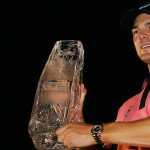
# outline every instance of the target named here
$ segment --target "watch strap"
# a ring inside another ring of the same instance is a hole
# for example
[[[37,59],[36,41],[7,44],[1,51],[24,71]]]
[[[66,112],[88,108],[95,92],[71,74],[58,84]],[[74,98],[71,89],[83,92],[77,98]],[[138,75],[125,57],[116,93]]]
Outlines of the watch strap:
[[[102,144],[103,143],[101,139],[101,133],[103,130],[103,125],[102,124],[100,125],[94,125],[91,130],[91,133],[94,139],[97,143],[98,144]]]

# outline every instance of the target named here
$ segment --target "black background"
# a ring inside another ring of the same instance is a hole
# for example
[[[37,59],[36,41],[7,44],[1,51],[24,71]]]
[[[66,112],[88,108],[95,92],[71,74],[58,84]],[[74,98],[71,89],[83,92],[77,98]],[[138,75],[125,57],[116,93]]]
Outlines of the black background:
[[[129,31],[125,31],[120,28],[120,17],[124,11],[144,1],[130,0],[94,0],[90,1],[76,0],[53,0],[33,1],[17,0],[15,1],[6,1],[0,4],[0,19],[1,23],[0,27],[1,47],[1,59],[0,87],[1,91],[0,120],[0,150],[7,150],[11,149],[18,150],[35,150],[31,140],[28,134],[28,125],[32,108],[35,92],[39,77],[55,42],[59,40],[80,40],[84,46],[85,54],[84,77],[84,83],[88,91],[85,102],[83,113],[86,122],[91,123],[110,122],[115,120],[119,106],[127,99],[140,91],[143,80],[148,74],[147,67],[138,59],[132,43],[132,37]]]

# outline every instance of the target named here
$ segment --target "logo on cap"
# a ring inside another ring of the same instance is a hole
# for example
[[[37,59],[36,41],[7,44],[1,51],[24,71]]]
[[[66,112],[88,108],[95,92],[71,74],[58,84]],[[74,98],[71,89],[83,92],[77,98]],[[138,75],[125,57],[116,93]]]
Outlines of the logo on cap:
[[[140,9],[146,8],[146,7],[150,6],[150,4],[146,4],[148,5],[145,5],[139,8]]]

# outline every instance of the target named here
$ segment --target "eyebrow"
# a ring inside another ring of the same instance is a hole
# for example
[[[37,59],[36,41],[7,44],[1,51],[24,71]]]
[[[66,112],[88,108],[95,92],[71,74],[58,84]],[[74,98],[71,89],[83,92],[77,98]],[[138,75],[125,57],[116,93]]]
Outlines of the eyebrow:
[[[139,26],[135,25],[130,29],[132,30],[138,28],[138,27]]]
[[[133,25],[132,30],[138,28],[138,26],[137,25]],[[150,21],[149,21],[144,24],[145,26],[150,25]]]

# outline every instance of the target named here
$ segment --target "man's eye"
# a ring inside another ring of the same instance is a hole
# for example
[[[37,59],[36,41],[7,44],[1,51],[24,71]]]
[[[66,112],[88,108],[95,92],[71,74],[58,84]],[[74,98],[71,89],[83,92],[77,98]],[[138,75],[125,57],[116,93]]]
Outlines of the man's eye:
[[[133,30],[132,33],[134,35],[138,33],[138,30]]]

